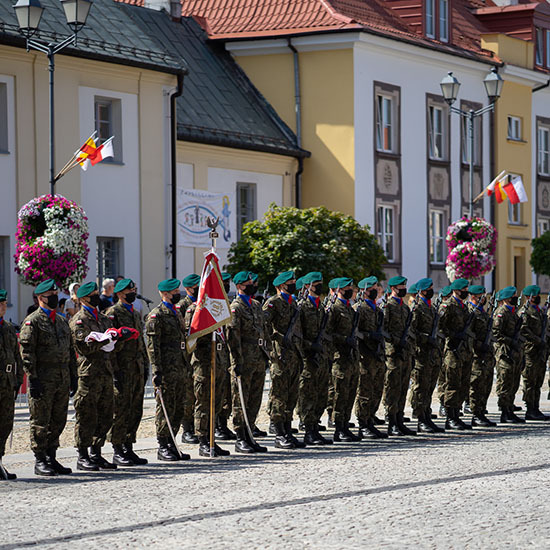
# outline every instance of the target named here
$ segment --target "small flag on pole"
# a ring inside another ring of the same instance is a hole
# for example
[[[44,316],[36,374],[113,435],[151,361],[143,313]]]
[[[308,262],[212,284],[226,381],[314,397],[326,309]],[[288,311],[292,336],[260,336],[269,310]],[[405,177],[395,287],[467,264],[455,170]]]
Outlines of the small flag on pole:
[[[526,202],[528,201],[528,199],[523,183],[521,176],[514,177],[509,175],[509,180],[506,184],[501,184],[503,190],[506,194],[511,204],[516,204]]]
[[[111,137],[96,149],[89,157],[90,163],[94,166],[106,158],[110,157],[114,157],[113,141],[113,137]]]

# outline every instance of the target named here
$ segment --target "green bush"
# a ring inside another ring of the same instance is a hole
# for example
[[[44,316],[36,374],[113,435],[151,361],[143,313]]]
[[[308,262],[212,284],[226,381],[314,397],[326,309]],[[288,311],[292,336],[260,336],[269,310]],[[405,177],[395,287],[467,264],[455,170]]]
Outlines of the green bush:
[[[550,230],[541,235],[540,237],[532,239],[532,252],[530,262],[534,272],[539,275],[546,275],[550,276]]]

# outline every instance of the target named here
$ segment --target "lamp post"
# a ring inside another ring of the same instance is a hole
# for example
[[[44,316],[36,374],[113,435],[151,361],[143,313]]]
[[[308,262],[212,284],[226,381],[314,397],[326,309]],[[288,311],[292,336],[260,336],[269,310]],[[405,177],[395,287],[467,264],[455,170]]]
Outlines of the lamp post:
[[[34,49],[46,54],[48,59],[49,81],[49,128],[50,132],[49,143],[49,150],[50,192],[53,197],[55,193],[55,135],[54,90],[55,54],[70,45],[76,45],[78,32],[82,29],[86,22],[93,0],[60,0],[64,9],[67,23],[74,33],[59,43],[40,41],[32,38],[37,31],[44,9],[41,5],[40,0],[19,0],[13,7],[17,18],[20,32],[26,39],[26,50]]]
[[[494,66],[483,81],[490,104],[475,111],[471,109],[467,111],[454,107],[453,104],[456,100],[460,86],[460,82],[456,78],[451,71],[441,82],[440,85],[444,99],[448,104],[451,111],[458,114],[467,120],[468,126],[469,174],[469,217],[473,218],[473,189],[474,167],[474,122],[476,118],[488,112],[494,111],[494,106],[501,94],[502,88],[504,82]]]

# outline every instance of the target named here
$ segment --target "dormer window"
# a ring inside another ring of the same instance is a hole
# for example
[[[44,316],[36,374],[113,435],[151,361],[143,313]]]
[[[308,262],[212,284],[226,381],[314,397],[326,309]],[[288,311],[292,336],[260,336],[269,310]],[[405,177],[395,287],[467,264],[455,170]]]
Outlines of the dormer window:
[[[425,0],[426,4],[425,23],[425,28],[426,36],[430,38],[435,38],[435,0]]]
[[[443,42],[448,42],[449,16],[449,0],[439,0],[439,39]]]
[[[426,37],[438,40],[442,42],[449,42],[449,4],[450,0],[424,0],[425,13],[424,16],[424,25]]]
[[[541,66],[543,65],[544,51],[544,44],[543,40],[544,34],[543,29],[539,28],[535,28],[535,61],[536,65]]]

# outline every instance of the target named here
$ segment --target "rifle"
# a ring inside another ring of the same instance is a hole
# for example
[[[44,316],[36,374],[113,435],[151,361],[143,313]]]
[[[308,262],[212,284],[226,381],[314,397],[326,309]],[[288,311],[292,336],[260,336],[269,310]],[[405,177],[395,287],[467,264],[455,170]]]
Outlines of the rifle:
[[[280,362],[284,360],[286,350],[290,347],[295,326],[300,314],[301,304],[305,298],[309,295],[309,289],[304,289],[306,290],[301,290],[296,301],[296,307],[294,311],[285,334],[283,338],[282,345],[281,353],[279,357]]]
[[[356,353],[358,346],[358,339],[362,338],[362,334],[361,337],[358,332],[358,327],[360,316],[359,307],[354,311],[354,315],[352,323],[352,329],[349,337],[352,343],[349,348],[349,354],[351,357],[355,351]],[[360,302],[363,298],[364,290],[360,290],[356,296],[357,302]]]
[[[519,351],[521,344],[525,341],[524,337],[520,333],[523,323],[524,318],[523,317],[527,307],[528,307],[528,301],[527,299],[521,307],[518,312],[518,318],[516,321],[514,331],[512,338],[511,348],[515,350],[515,351]]]
[[[324,310],[320,325],[319,332],[316,337],[312,345],[312,348],[319,348],[322,344],[325,337],[325,333],[328,320],[331,310],[336,300],[337,296],[337,292],[334,292],[328,300],[327,306]],[[321,352],[314,352],[312,356],[313,361],[318,364],[318,359]]]
[[[487,327],[487,332],[484,339],[483,343],[481,347],[481,353],[486,354],[490,349],[490,345],[492,338],[492,328],[494,320],[494,314],[496,310],[495,303],[495,291],[493,291],[490,298],[488,308],[488,314],[490,315]]]
[[[387,297],[385,294],[382,298],[382,305],[380,311],[378,308],[376,309],[377,319],[377,323],[376,330],[369,336],[374,340],[378,342],[377,347],[375,354],[378,359],[383,359],[383,354],[385,339],[391,337],[387,332],[383,330],[384,316],[385,309],[387,302]]]
[[[456,335],[453,339],[455,342],[457,341],[456,345],[450,349],[456,354],[459,353],[465,345],[466,339],[468,337],[475,338],[475,335],[469,330],[472,323],[475,317],[475,312],[471,311],[468,317],[464,326],[463,330]]]
[[[433,306],[435,314],[430,335],[428,340],[431,346],[435,348],[437,345],[439,333],[439,320],[440,322],[439,307],[442,300],[442,296],[438,296]]]

